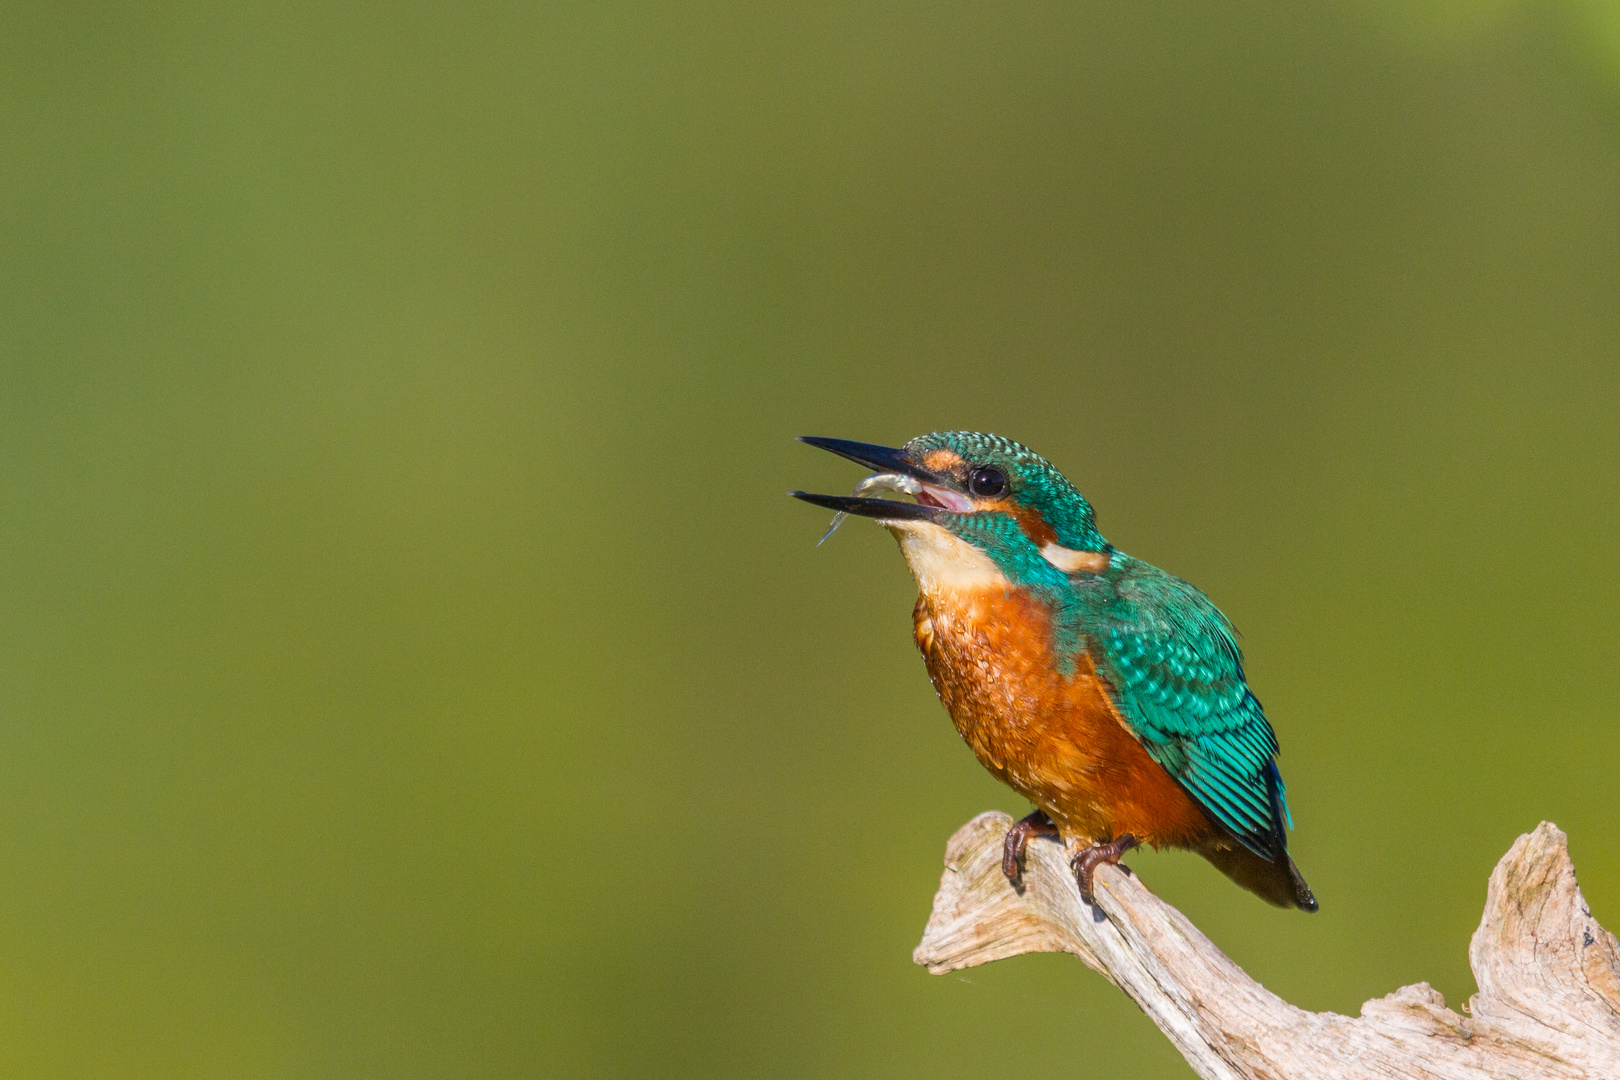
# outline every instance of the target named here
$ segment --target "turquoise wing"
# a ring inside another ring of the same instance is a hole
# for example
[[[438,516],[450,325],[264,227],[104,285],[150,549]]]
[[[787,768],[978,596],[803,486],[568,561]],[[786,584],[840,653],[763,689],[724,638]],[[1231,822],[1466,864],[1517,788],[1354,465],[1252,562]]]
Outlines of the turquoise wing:
[[[1116,579],[1108,609],[1087,628],[1088,646],[1099,671],[1111,686],[1116,706],[1146,749],[1231,835],[1256,854],[1273,861],[1287,849],[1283,823],[1288,820],[1283,784],[1273,759],[1279,749],[1275,734],[1245,680],[1235,631],[1223,614],[1195,586],[1133,559],[1129,572]]]

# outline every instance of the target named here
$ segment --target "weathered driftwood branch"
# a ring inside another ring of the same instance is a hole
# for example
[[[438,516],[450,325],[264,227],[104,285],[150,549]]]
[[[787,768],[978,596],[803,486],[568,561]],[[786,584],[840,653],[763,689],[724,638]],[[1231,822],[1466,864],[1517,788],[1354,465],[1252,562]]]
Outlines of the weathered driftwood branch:
[[[1097,910],[1081,903],[1062,847],[1049,841],[1029,844],[1022,894],[1010,887],[1000,868],[1002,839],[1013,819],[992,811],[959,828],[947,846],[945,874],[915,960],[937,974],[1032,951],[1071,951],[1127,993],[1147,1013],[1202,1077],[1278,1080],[1506,1080],[1620,1080],[1620,943],[1593,919],[1578,889],[1564,834],[1549,822],[1519,838],[1491,875],[1483,918],[1471,941],[1470,960],[1479,989],[1465,1017],[1446,1008],[1441,995],[1424,982],[1363,1004],[1359,1018],[1301,1010],[1266,990],[1230,960],[1178,911],[1153,895],[1139,880],[1113,867],[1100,868],[1095,879]]]

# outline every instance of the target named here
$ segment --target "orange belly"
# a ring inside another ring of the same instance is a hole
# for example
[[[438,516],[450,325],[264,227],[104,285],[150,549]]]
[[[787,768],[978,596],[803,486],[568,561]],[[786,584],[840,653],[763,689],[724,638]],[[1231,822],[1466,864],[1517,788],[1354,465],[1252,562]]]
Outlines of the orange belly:
[[[1199,848],[1227,845],[1211,819],[1148,753],[1122,722],[1089,656],[1077,656],[1072,674],[1063,675],[1052,652],[1048,613],[1039,602],[1015,591],[992,590],[920,596],[914,611],[915,635],[935,689],[965,741],[987,769],[1048,814],[1068,841],[1107,841],[1126,832],[1151,845]]]

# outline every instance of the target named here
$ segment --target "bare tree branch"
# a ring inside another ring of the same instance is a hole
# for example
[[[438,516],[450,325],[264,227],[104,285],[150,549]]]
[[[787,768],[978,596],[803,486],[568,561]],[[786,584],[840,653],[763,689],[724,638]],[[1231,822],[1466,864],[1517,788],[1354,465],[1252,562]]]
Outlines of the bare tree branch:
[[[1472,938],[1469,958],[1479,987],[1466,1016],[1452,1012],[1434,989],[1424,982],[1363,1004],[1359,1018],[1301,1010],[1269,992],[1223,954],[1183,915],[1116,867],[1100,867],[1095,879],[1097,909],[1081,902],[1062,846],[1047,842],[1029,844],[1022,894],[1012,889],[1000,869],[1002,839],[1013,820],[999,811],[982,814],[959,829],[947,846],[945,872],[915,961],[938,974],[1028,952],[1068,950],[1134,999],[1205,1080],[1387,1080],[1410,1077],[1425,1080],[1620,1080],[1620,943],[1593,919],[1577,885],[1564,834],[1548,822],[1518,839],[1491,875],[1482,921]]]

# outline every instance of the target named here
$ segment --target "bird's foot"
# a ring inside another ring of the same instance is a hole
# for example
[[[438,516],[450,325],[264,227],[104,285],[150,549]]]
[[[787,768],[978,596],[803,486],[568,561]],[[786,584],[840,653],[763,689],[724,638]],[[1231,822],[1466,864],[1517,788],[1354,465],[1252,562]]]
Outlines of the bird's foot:
[[[1029,838],[1040,835],[1058,835],[1058,830],[1044,811],[1036,809],[1014,824],[1007,832],[1004,842],[1002,864],[1003,873],[1015,888],[1020,888],[1021,867]]]
[[[1123,855],[1140,844],[1132,834],[1126,833],[1107,843],[1096,843],[1078,852],[1071,860],[1071,866],[1074,870],[1081,898],[1086,904],[1096,906],[1092,890],[1092,878],[1096,867],[1103,864],[1119,864]]]

